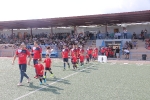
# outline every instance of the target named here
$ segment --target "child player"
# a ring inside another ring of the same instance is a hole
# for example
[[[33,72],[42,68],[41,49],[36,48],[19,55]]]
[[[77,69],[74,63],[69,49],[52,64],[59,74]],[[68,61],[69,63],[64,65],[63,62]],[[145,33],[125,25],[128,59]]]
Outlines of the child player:
[[[39,60],[38,59],[37,64],[34,65],[35,69],[36,69],[37,79],[41,80],[40,81],[40,85],[42,85],[42,81],[43,79],[45,84],[46,83],[46,79],[44,78],[43,77],[44,71],[44,67],[41,63],[41,60]]]
[[[46,74],[48,70],[51,74],[50,78],[51,77],[53,77],[53,74],[51,70],[51,64],[52,62],[49,56],[49,54],[46,54],[46,57],[44,61],[45,65],[45,73],[44,78],[46,78]]]
[[[72,59],[73,68],[76,69],[77,69],[77,58],[75,54],[73,56],[72,54],[72,58],[71,61]]]
[[[83,52],[82,54],[81,52],[79,57],[81,66],[85,65],[84,64],[84,57]]]
[[[86,64],[89,63],[89,58],[90,58],[88,53],[87,55],[86,53]]]
[[[66,68],[66,62],[68,65],[69,70],[70,69],[70,65],[68,61],[69,50],[66,45],[64,45],[64,49],[62,51],[62,56],[64,64],[64,71]]]

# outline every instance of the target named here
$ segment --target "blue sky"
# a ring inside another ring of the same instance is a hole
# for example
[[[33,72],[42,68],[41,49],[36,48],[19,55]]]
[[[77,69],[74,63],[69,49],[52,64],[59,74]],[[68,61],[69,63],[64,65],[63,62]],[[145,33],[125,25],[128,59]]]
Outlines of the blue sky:
[[[150,0],[0,0],[1,3],[0,8],[0,21],[17,20],[35,19],[48,18],[62,17],[73,16],[87,15],[100,14],[112,13],[127,12],[133,11],[150,10]]]

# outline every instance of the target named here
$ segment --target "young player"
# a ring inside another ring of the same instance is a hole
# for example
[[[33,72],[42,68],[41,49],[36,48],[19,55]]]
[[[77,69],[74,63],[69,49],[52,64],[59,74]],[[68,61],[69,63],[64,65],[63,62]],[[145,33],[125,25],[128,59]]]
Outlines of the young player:
[[[44,61],[45,65],[45,74],[44,78],[46,78],[46,74],[48,70],[51,74],[50,78],[51,77],[53,77],[53,74],[51,70],[51,64],[52,62],[49,56],[49,54],[46,54],[46,57]]]
[[[68,50],[65,44],[64,46],[64,49],[62,51],[62,56],[64,64],[64,71],[66,68],[66,62],[68,65],[69,70],[70,69],[70,65],[68,61],[69,48]]]
[[[88,53],[87,55],[86,53],[86,64],[89,63],[89,58],[90,58]]]
[[[44,71],[44,67],[41,63],[41,62],[40,58],[37,62],[38,63],[34,65],[35,69],[36,69],[37,79],[41,80],[40,81],[40,86],[42,84],[42,80],[44,80],[44,83],[46,83],[46,79],[44,77],[43,79]]]
[[[82,45],[79,52],[79,57],[81,53],[82,54],[84,55],[84,49]]]
[[[81,66],[85,65],[84,64],[84,56],[81,52],[80,54],[80,58],[79,56]]]
[[[93,50],[93,58],[95,61],[98,57],[98,49],[95,45],[95,48]]]
[[[89,60],[93,59],[92,58],[92,54],[93,50],[92,47],[88,47],[87,52],[87,53],[89,56]]]
[[[34,41],[34,45],[32,49],[33,57],[33,62],[34,66],[36,63],[37,65],[38,59],[42,60],[42,50],[40,46],[38,45],[37,41]],[[33,78],[37,78],[37,74],[36,76]],[[36,71],[36,70],[35,69],[35,71]]]
[[[29,83],[30,80],[28,76],[25,72],[26,72],[27,62],[27,56],[29,56],[30,58],[28,62],[28,65],[30,65],[31,57],[30,52],[26,49],[26,47],[24,43],[23,42],[20,46],[20,48],[16,51],[16,55],[15,53],[12,63],[13,65],[14,63],[14,62],[17,56],[18,56],[18,60],[20,72],[21,77],[20,78],[20,83],[19,83],[16,85],[21,86],[22,84],[23,78],[24,76],[29,80],[27,82]]]
[[[72,55],[72,60],[73,68],[76,69],[77,69],[77,59],[76,55]]]

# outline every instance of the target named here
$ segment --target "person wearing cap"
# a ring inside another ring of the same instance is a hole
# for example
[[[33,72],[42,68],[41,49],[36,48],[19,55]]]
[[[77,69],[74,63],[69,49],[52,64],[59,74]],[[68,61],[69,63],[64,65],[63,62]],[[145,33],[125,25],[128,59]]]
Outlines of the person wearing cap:
[[[12,64],[13,66],[16,58],[17,57],[18,57],[18,61],[20,73],[20,82],[16,85],[21,86],[22,85],[23,77],[26,77],[27,79],[28,84],[29,83],[30,79],[26,73],[27,63],[27,56],[29,56],[30,58],[29,57],[28,65],[30,65],[30,62],[32,58],[31,57],[30,53],[26,48],[26,46],[23,42],[20,46],[21,47],[17,50],[16,51],[16,52],[13,59]]]

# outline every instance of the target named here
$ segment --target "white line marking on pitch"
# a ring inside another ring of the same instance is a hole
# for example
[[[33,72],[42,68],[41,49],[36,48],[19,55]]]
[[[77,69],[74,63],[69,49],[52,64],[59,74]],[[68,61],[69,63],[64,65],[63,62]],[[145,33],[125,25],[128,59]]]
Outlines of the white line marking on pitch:
[[[111,63],[109,64],[112,65],[116,64],[116,62],[115,62]]]
[[[55,81],[56,82],[53,82],[47,85],[52,85],[60,81],[62,81],[62,80],[72,76],[80,72],[84,71],[84,70],[89,68],[93,66],[94,65],[91,66],[86,68],[78,71],[78,72],[73,73],[65,77]],[[48,86],[44,86],[40,88],[26,94],[19,97],[13,100],[18,100],[30,95],[38,91],[47,87]]]
[[[142,66],[144,64],[142,63],[136,63],[137,66]]]

